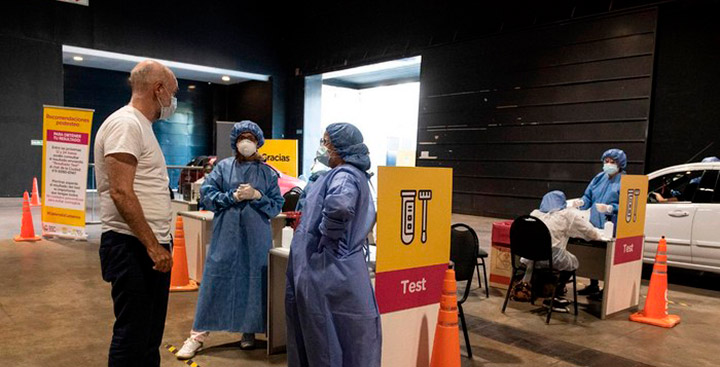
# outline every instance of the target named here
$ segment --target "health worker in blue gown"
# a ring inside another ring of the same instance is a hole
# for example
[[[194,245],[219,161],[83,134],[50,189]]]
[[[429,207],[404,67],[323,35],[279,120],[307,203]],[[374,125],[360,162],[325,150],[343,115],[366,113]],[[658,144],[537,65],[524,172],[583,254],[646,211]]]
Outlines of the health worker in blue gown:
[[[191,336],[187,339],[177,355],[181,359],[191,358],[202,346],[210,331],[225,331],[242,333],[241,348],[250,350],[255,345],[255,333],[265,333],[266,320],[266,279],[268,252],[272,248],[271,219],[279,214],[284,202],[278,183],[278,174],[269,166],[264,163],[257,149],[265,143],[263,133],[258,125],[250,121],[242,121],[234,125],[230,137],[230,144],[237,156],[221,160],[207,177],[201,189],[202,202],[206,208],[214,212],[212,241],[206,259]]]
[[[624,151],[612,148],[604,152],[601,159],[603,163],[603,172],[601,172],[594,177],[586,189],[582,198],[574,201],[573,205],[582,210],[590,209],[590,221],[596,228],[603,229],[606,222],[611,221],[616,225],[618,209],[621,180],[627,166],[627,157]],[[590,285],[577,292],[581,295],[588,295],[592,299],[601,300],[602,296],[598,280],[592,279]]]
[[[361,133],[355,126],[345,123],[336,123],[328,126],[321,141],[321,155],[327,155],[331,170],[317,180],[308,194],[300,223],[292,241],[287,274],[286,302],[288,367],[379,367],[381,358],[381,322],[363,251],[367,244],[367,236],[374,224],[376,214],[369,185],[370,158]]]

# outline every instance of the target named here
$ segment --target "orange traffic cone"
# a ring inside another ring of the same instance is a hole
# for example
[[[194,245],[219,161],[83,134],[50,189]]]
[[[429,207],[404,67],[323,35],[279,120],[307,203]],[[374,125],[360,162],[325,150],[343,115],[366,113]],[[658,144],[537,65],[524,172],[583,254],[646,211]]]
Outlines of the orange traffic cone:
[[[31,197],[30,206],[41,206],[41,201],[38,189],[37,179],[34,176],[33,181],[32,195]]]
[[[176,225],[176,229],[173,248],[173,266],[171,274],[170,292],[187,291],[193,291],[198,289],[198,284],[194,281],[189,279],[188,271],[187,258],[185,244],[184,231],[182,217],[178,215]]]
[[[29,196],[26,190],[23,197],[22,211],[21,234],[14,237],[14,242],[32,242],[41,240],[41,236],[35,236],[32,215],[30,209]]]
[[[659,242],[648,291],[645,307],[641,312],[634,313],[630,316],[630,320],[633,321],[669,328],[673,327],[680,322],[680,317],[676,315],[669,315],[667,305],[667,245],[664,236]]]
[[[436,328],[430,366],[433,367],[460,367],[461,363],[460,356],[460,347],[458,321],[458,316],[455,274],[454,270],[447,269],[444,280],[437,326]]]

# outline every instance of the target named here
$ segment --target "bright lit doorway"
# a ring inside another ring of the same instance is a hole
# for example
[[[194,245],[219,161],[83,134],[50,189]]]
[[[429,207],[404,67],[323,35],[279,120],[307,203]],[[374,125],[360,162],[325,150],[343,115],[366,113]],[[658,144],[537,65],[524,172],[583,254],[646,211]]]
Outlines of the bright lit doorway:
[[[362,132],[370,151],[372,165],[370,171],[374,173],[373,184],[376,188],[376,175],[378,166],[415,166],[420,83],[419,81],[421,60],[420,56],[328,73],[318,76],[307,77],[306,84],[303,172],[307,175],[312,165],[322,132],[330,124],[336,122],[349,122],[358,127]]]

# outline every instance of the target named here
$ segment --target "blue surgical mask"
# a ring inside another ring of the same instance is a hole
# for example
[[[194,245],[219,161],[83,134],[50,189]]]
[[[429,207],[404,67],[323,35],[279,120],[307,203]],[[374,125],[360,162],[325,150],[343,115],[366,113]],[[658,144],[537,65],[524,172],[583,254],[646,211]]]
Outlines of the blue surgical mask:
[[[616,164],[610,163],[605,163],[603,167],[603,171],[610,176],[614,175],[615,174],[619,172],[618,167]]]
[[[317,151],[316,152],[316,160],[320,163],[324,165],[329,167],[330,166],[329,162],[330,158],[330,155],[328,150],[324,145],[320,145]]]

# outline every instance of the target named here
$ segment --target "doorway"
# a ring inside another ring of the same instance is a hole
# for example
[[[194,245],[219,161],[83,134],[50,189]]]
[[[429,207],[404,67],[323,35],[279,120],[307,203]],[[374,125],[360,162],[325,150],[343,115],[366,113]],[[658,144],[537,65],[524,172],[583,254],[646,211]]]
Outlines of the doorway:
[[[329,124],[336,122],[349,122],[359,128],[370,151],[372,180],[375,187],[378,166],[415,166],[420,85],[419,78],[420,74],[421,56],[409,58],[327,73],[306,78],[306,87],[303,172],[306,177],[314,161],[315,154],[322,133]]]

